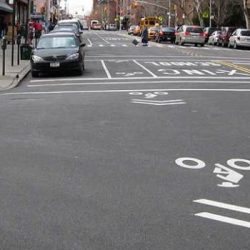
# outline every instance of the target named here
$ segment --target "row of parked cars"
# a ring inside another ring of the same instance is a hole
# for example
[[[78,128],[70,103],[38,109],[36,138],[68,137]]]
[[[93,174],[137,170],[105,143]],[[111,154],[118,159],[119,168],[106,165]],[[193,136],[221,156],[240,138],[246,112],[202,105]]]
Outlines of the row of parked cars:
[[[40,73],[57,72],[61,71],[62,72],[77,72],[80,74],[82,74],[84,70],[84,61],[85,53],[84,48],[86,44],[85,43],[82,36],[83,30],[82,26],[79,20],[76,19],[60,20],[51,32],[48,33],[41,36],[36,46],[33,50],[31,56],[30,63],[31,61],[31,73],[33,77],[37,77]]]
[[[203,28],[199,26],[187,25],[183,25],[177,28],[162,26],[156,26],[148,28],[148,38],[156,42],[169,41],[173,43],[181,45],[188,44],[193,44],[202,46],[206,43],[211,45],[226,46],[235,48],[244,47],[250,48],[250,30],[248,29],[232,27],[225,27],[217,28],[211,27]],[[141,34],[140,27],[132,25],[128,30],[128,34],[139,35]]]

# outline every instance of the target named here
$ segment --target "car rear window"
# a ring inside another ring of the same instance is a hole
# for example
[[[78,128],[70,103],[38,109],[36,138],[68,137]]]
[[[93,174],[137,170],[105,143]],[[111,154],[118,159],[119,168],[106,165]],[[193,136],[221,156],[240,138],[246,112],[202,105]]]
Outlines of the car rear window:
[[[165,27],[161,29],[163,30],[161,31],[168,32],[175,32],[175,29],[173,28]]]
[[[245,30],[247,31],[241,31],[241,35],[244,36],[250,36],[250,30]]]
[[[58,36],[54,37],[54,36],[52,37],[41,37],[38,43],[37,48],[38,49],[44,49],[61,48],[73,48],[77,46],[76,39],[72,36]]]
[[[186,31],[188,32],[195,33],[203,33],[203,29],[199,27],[187,27]]]
[[[78,22],[60,22],[57,24],[62,25],[76,25],[79,29],[80,27],[80,26]]]

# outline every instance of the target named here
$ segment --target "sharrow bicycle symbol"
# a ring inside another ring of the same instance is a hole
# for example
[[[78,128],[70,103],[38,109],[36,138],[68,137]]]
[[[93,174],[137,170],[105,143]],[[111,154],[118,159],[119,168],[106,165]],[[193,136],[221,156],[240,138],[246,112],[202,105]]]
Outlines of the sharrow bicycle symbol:
[[[233,187],[239,187],[239,184],[240,180],[245,176],[232,169],[243,170],[250,170],[250,160],[244,159],[231,159],[227,160],[227,166],[223,165],[219,163],[214,164],[215,166],[213,173],[217,175],[215,176],[223,180],[223,182],[219,184],[217,184],[217,186],[222,187],[232,188]],[[175,162],[178,166],[189,169],[198,170],[203,168],[206,167],[206,163],[203,161],[199,159],[190,157],[183,157],[175,160]]]
[[[142,104],[155,105],[159,106],[172,105],[186,104],[186,102],[181,99],[169,100],[149,100],[159,96],[164,96],[168,95],[168,92],[160,91],[151,92],[143,94],[145,93],[138,91],[133,91],[135,92],[131,92],[128,94],[135,96],[141,96],[146,99],[132,99],[131,102],[133,103]]]

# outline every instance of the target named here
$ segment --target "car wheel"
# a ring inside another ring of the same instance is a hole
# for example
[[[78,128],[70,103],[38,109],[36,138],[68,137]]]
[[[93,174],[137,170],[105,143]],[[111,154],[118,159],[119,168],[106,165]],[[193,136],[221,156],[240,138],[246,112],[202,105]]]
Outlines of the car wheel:
[[[199,45],[202,47],[204,47],[204,43],[203,43]]]
[[[39,76],[39,72],[33,71],[31,71],[32,78],[33,77],[38,77]]]
[[[197,44],[195,44],[195,47],[197,47]]]

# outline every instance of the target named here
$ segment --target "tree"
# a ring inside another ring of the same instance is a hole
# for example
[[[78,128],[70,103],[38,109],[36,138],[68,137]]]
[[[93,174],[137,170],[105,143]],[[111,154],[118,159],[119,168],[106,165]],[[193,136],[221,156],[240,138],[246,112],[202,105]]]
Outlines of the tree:
[[[246,26],[249,30],[250,28],[250,0],[243,0],[243,10],[245,18],[246,24]]]

